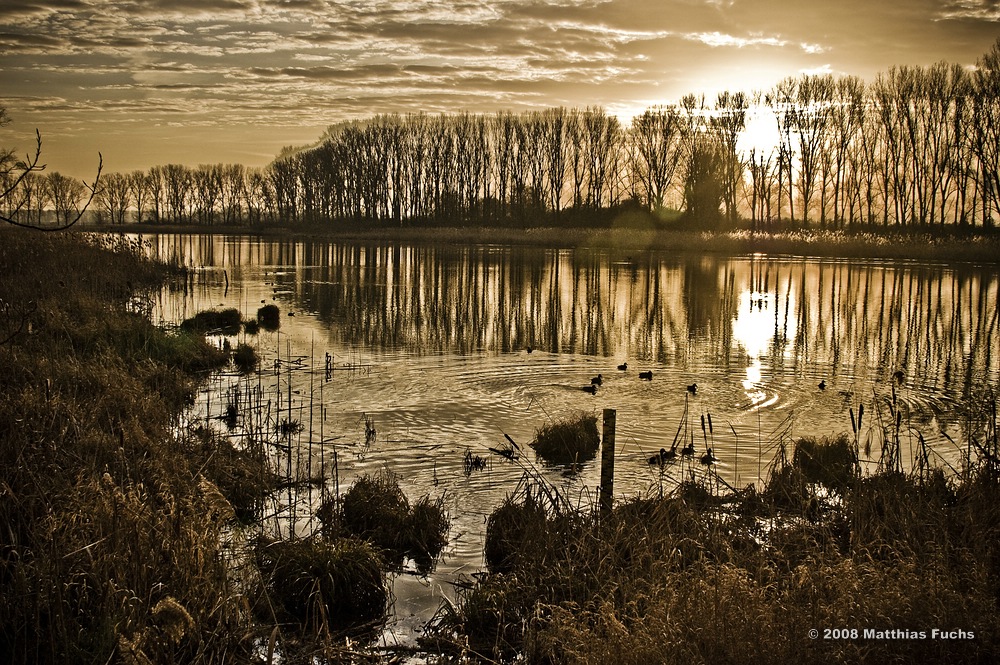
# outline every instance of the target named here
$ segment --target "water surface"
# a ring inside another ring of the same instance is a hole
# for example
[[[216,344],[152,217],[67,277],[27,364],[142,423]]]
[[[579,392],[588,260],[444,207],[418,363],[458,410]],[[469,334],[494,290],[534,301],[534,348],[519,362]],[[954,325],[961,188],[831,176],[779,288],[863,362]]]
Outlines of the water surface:
[[[526,446],[539,426],[575,413],[617,410],[616,497],[668,491],[686,476],[739,487],[765,479],[770,461],[797,437],[854,434],[851,415],[864,403],[867,415],[857,435],[867,469],[877,468],[891,404],[902,414],[900,432],[903,464],[912,461],[920,434],[929,445],[933,465],[958,468],[969,419],[961,405],[1000,383],[997,342],[998,274],[994,267],[786,257],[726,257],[496,246],[444,247],[169,234],[145,237],[152,253],[195,269],[184,290],[164,289],[156,304],[155,317],[173,323],[210,307],[237,307],[249,316],[267,302],[282,308],[281,330],[249,337],[264,359],[260,373],[250,378],[219,374],[201,396],[196,412],[211,417],[224,408],[226,391],[259,391],[275,415],[284,413],[303,423],[290,464],[311,475],[326,471],[329,491],[344,490],[357,475],[389,469],[410,498],[443,496],[453,520],[450,543],[437,570],[427,577],[403,576],[396,581],[397,636],[403,638],[436,607],[441,593],[454,597],[449,582],[481,567],[485,517],[522,479],[526,467],[541,474],[575,504],[592,505],[599,482],[599,462],[588,462],[576,473],[542,464]],[[677,440],[696,444],[696,459],[659,469],[646,459]],[[506,445],[505,433],[523,446],[518,464],[489,451]],[[466,474],[463,463],[467,451],[489,460],[486,469]],[[710,469],[696,460],[710,446],[720,461]],[[582,390],[599,373],[603,381],[595,396]],[[374,424],[376,436],[366,441],[365,418]],[[638,372],[652,372],[652,381],[640,380]]]

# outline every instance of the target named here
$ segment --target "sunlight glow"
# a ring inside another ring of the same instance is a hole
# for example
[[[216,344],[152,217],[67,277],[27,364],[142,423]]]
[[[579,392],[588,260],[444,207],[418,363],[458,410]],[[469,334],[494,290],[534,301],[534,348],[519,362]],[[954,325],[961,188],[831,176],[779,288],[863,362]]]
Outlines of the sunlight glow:
[[[773,400],[773,396],[770,401],[766,392],[762,389],[763,373],[763,358],[773,354],[782,354],[784,345],[777,341],[776,326],[776,316],[779,303],[775,302],[774,295],[747,290],[741,294],[739,307],[736,318],[733,323],[733,339],[747,355],[746,377],[741,383],[751,404],[757,409]],[[793,328],[786,332],[786,339],[792,338],[795,332]],[[789,325],[794,328],[794,322],[790,321]],[[789,301],[785,307],[792,306]]]
[[[777,126],[774,115],[770,109],[758,106],[748,109],[745,128],[737,143],[737,149],[747,156],[753,149],[758,156],[767,155],[776,149],[779,139]]]

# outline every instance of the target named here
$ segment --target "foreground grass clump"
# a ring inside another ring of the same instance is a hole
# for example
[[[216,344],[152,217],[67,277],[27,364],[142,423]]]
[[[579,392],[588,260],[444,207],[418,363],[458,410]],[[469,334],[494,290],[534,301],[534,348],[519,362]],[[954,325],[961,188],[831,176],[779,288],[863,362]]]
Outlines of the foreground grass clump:
[[[530,445],[542,459],[551,464],[570,464],[588,461],[594,458],[600,445],[600,436],[597,426],[597,416],[592,414],[581,413],[543,426],[536,431],[534,439]]]
[[[858,475],[849,438],[798,441],[790,460],[773,474],[771,491],[744,490],[721,495],[696,480],[686,481],[671,495],[620,501],[608,515],[555,502],[552,488],[519,489],[489,517],[486,544],[487,574],[461,592],[457,607],[444,606],[430,634],[453,643],[459,652],[496,661],[521,659],[525,663],[672,663],[987,662],[1000,650],[1000,470],[994,452],[969,462],[962,474],[950,477],[938,469]],[[926,638],[865,637],[864,630],[922,632]],[[857,629],[857,637],[821,639],[824,628]],[[934,632],[965,631],[963,639],[939,639]],[[998,444],[995,428],[983,450],[994,451]],[[809,637],[813,628],[820,630],[820,640]]]
[[[355,538],[341,538],[331,542],[315,538],[287,541],[260,540],[255,547],[257,562],[266,586],[269,602],[262,605],[259,611],[276,610],[280,622],[292,622],[303,632],[327,635],[331,633],[370,634],[385,623],[389,597],[380,555],[370,544]]]
[[[406,556],[412,558],[422,573],[430,570],[446,544],[450,521],[443,507],[443,499],[433,500],[426,496],[421,498],[411,507],[395,476],[386,471],[371,475],[365,475],[357,479],[341,498],[332,497],[323,502],[318,512],[327,539],[335,539],[346,535],[357,537],[373,544],[391,564],[398,567]]]

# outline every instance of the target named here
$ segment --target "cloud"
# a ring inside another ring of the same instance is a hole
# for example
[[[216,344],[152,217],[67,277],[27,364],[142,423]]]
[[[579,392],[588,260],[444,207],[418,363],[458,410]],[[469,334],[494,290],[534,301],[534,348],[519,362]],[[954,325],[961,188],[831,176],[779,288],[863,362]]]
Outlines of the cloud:
[[[560,105],[630,109],[677,99],[685,93],[703,90],[765,88],[785,76],[805,71],[845,72],[869,77],[893,64],[928,64],[942,59],[971,64],[995,42],[999,3],[994,0],[821,0],[793,3],[754,0],[497,0],[487,3],[476,0],[5,0],[0,7],[0,88],[11,92],[4,100],[19,123],[71,134],[88,125],[92,141],[123,126],[149,128],[149,138],[133,137],[136,142],[163,140],[165,126],[241,127],[279,127],[298,136],[313,128],[378,112],[521,109]],[[196,163],[226,158],[221,154],[191,157]]]

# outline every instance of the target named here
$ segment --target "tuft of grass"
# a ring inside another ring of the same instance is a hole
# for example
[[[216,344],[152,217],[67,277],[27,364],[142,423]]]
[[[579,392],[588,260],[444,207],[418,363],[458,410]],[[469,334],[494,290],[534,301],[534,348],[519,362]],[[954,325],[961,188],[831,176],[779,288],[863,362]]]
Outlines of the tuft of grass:
[[[366,540],[378,548],[389,563],[398,567],[406,556],[412,558],[420,572],[425,573],[431,570],[447,542],[450,520],[444,508],[443,497],[435,500],[425,495],[411,507],[396,478],[389,471],[358,478],[341,498],[332,497],[325,500],[317,511],[325,538],[332,539],[348,535]]]
[[[597,417],[593,414],[581,413],[543,426],[536,431],[534,440],[529,444],[542,459],[551,464],[572,464],[593,460],[600,445],[600,436],[597,426]]]
[[[256,369],[259,364],[259,357],[253,346],[241,342],[233,352],[232,358],[234,364],[241,373],[246,374],[250,374]]]
[[[274,332],[280,328],[280,311],[277,305],[269,304],[261,307],[257,311],[257,320],[263,329]]]
[[[372,638],[386,620],[390,597],[379,553],[369,544],[359,539],[343,538],[330,542],[315,537],[288,541],[258,540],[255,546],[255,557],[270,600],[267,608],[276,612],[278,621],[291,622],[302,632],[316,634],[344,633],[352,636]]]
[[[242,323],[242,317],[238,309],[232,308],[221,310],[207,310],[198,313],[193,317],[184,320],[180,325],[181,330],[203,334],[220,334],[228,336],[233,336],[239,333]]]
[[[416,563],[420,572],[428,572],[448,542],[447,534],[450,528],[450,520],[443,506],[443,497],[433,500],[427,495],[414,502],[406,521],[405,542],[406,552]]]
[[[821,484],[832,490],[844,493],[856,479],[857,465],[857,455],[853,444],[847,435],[843,433],[834,438],[825,438],[803,437],[796,441],[792,465],[801,472],[803,479],[807,482]]]

